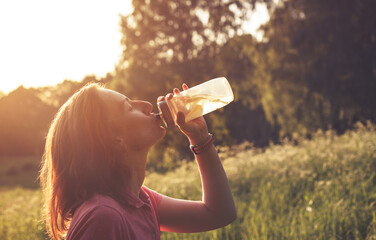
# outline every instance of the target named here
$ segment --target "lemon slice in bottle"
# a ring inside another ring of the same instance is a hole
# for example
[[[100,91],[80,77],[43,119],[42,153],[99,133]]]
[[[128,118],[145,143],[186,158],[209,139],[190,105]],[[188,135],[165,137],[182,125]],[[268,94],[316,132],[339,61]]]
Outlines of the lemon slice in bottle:
[[[187,114],[186,118],[185,116],[186,121],[189,121],[198,117],[202,115],[203,113],[203,107],[201,105],[197,105]]]

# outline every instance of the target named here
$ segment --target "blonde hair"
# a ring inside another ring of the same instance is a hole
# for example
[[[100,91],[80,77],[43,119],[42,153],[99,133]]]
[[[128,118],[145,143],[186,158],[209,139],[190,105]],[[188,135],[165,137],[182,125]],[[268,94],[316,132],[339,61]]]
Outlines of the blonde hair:
[[[46,140],[45,148],[40,175],[40,179],[44,194],[45,200],[44,208],[47,228],[49,235],[55,239],[65,236],[76,208],[95,194],[108,195],[121,202],[124,195],[124,187],[129,173],[123,161],[123,153],[115,143],[113,135],[114,128],[110,123],[105,102],[100,98],[99,93],[102,86],[97,84],[89,84],[78,91],[60,108],[50,127]]]

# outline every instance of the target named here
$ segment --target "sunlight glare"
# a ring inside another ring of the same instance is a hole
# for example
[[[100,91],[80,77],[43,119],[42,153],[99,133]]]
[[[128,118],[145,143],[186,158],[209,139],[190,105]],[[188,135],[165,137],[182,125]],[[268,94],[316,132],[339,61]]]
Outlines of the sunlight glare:
[[[114,67],[121,55],[122,49],[120,43],[121,36],[119,22],[119,14],[125,15],[131,12],[132,8],[130,0],[92,1],[86,0],[75,1],[71,0],[61,1],[37,0],[32,1],[24,0],[0,1],[0,47],[0,90],[7,93],[22,84],[26,87],[52,85],[67,79],[80,81],[87,75],[105,76],[107,72],[112,72]]]

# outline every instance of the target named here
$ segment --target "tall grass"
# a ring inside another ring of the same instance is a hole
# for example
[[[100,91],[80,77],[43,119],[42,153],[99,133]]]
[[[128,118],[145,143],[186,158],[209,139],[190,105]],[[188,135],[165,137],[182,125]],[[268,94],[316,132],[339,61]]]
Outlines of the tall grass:
[[[238,146],[230,148],[220,154],[231,184],[238,212],[238,219],[227,227],[209,232],[190,234],[162,233],[162,239],[326,239],[376,239],[376,127],[370,124],[366,126],[359,124],[355,129],[338,136],[331,131],[319,132],[310,140],[297,137],[292,141],[287,141],[282,145],[275,145],[263,150]],[[30,190],[19,188],[2,188],[0,192],[0,239],[45,239],[43,224],[40,220],[41,195],[39,190]],[[174,197],[196,200],[201,199],[201,186],[199,173],[195,162],[189,162],[174,170],[165,174],[149,173],[144,184],[161,193]]]
[[[356,130],[349,131],[340,136],[335,135],[333,131],[319,132],[310,140],[299,138],[281,145],[272,146],[263,151],[252,149],[244,151],[236,151],[230,156],[223,156],[223,163],[228,175],[237,206],[238,219],[228,227],[210,232],[194,234],[182,234],[164,233],[162,239],[334,239],[376,239],[376,134],[374,125],[365,126],[358,124]],[[149,175],[145,184],[161,193],[180,198],[201,199],[199,175],[194,163],[189,163],[173,172],[162,175],[155,173]]]
[[[41,192],[38,190],[32,190],[19,187],[9,189],[5,188],[0,189],[0,240],[18,240],[47,239],[44,228],[44,224],[41,219],[41,209],[42,205],[41,198]]]

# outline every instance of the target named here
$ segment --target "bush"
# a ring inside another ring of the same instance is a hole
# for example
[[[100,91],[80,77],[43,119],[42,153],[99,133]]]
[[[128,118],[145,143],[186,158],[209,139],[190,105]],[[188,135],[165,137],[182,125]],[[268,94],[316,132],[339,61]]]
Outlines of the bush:
[[[30,163],[25,163],[23,164],[21,169],[23,170],[21,171],[30,171],[35,170],[37,169],[35,165],[35,164],[28,162]]]
[[[5,174],[8,176],[14,176],[18,174],[19,172],[19,170],[15,167],[11,167],[7,170],[6,170]]]

